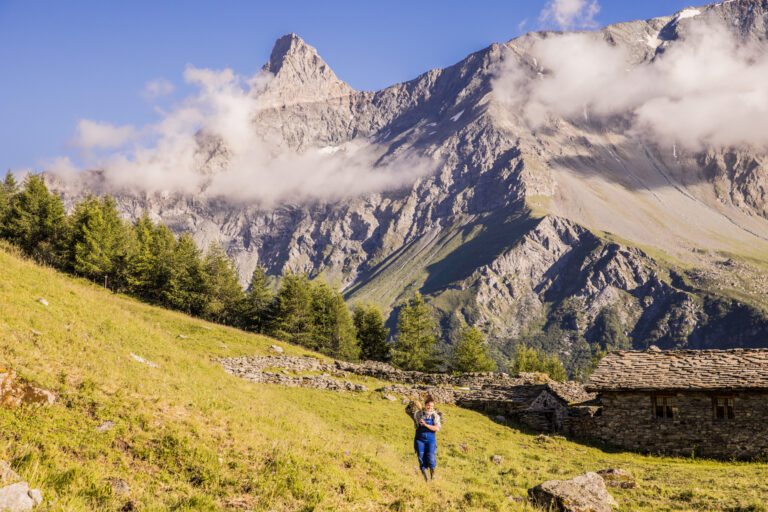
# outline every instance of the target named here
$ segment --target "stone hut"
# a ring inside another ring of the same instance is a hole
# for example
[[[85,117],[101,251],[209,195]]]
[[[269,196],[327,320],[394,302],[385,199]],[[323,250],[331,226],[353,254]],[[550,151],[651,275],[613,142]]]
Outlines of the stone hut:
[[[601,406],[591,414],[584,414],[570,425],[570,432],[592,437],[619,447],[647,452],[687,456],[692,455],[728,459],[746,459],[768,454],[768,349],[696,350],[662,351],[654,347],[646,351],[616,351],[605,356],[586,384],[585,390],[598,393]]]
[[[480,390],[466,394],[457,400],[457,405],[492,415],[500,415],[538,431],[549,432],[561,431],[564,420],[569,413],[568,409],[569,403],[583,401],[593,397],[577,384],[548,381],[541,384],[530,383],[511,386],[485,386]]]

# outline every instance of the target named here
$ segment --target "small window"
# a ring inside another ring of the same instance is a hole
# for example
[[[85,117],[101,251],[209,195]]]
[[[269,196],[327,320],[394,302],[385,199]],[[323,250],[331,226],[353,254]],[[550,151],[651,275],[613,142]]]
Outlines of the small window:
[[[734,419],[734,402],[732,397],[726,397],[721,396],[717,397],[713,397],[713,419],[723,420]]]
[[[672,396],[656,395],[652,397],[654,417],[658,419],[670,419],[674,418],[672,404]]]

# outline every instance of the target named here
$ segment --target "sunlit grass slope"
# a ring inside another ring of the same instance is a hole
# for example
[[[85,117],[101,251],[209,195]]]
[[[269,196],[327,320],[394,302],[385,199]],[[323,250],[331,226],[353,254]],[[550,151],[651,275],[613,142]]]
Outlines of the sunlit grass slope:
[[[0,364],[12,367],[23,376],[55,391],[60,397],[52,407],[0,411],[0,459],[7,460],[33,486],[42,490],[46,502],[42,510],[197,510],[530,510],[530,505],[510,499],[525,494],[527,488],[549,478],[569,478],[588,470],[623,466],[641,481],[638,489],[612,491],[624,510],[765,510],[762,504],[767,498],[768,465],[656,458],[624,453],[610,453],[557,438],[541,438],[495,423],[481,414],[445,406],[448,420],[439,437],[439,479],[427,488],[418,475],[411,446],[412,427],[399,402],[384,401],[378,393],[338,393],[254,384],[227,375],[211,357],[265,354],[274,340],[211,324],[139,303],[21,259],[0,248]],[[130,485],[129,495],[116,495],[107,480],[120,478]],[[116,426],[102,434],[96,428],[108,419]],[[157,369],[134,360],[131,353],[157,364]],[[308,352],[281,343],[289,355]],[[496,453],[504,458],[499,466],[489,460]],[[458,449],[459,442],[469,443],[468,454]],[[374,389],[380,384],[368,379],[368,388]],[[48,307],[37,301],[45,297]]]

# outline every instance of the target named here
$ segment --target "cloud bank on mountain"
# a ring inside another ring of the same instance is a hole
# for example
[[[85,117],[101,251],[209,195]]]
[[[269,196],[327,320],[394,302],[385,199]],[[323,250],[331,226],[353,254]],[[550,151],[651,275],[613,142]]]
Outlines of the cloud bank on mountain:
[[[553,117],[588,120],[618,116],[626,117],[630,124],[629,135],[648,137],[659,142],[674,143],[693,149],[749,144],[768,145],[768,55],[757,46],[740,42],[728,28],[713,20],[689,25],[683,39],[664,46],[652,61],[630,67],[628,49],[605,42],[600,32],[559,34],[537,40],[530,51],[533,61],[522,61],[510,51],[493,80],[495,99],[515,115],[520,115],[533,127],[541,126]]]
[[[406,151],[390,156],[385,147],[368,140],[356,140],[334,147],[314,148],[298,153],[287,148],[280,140],[258,132],[253,118],[262,109],[276,107],[260,99],[274,76],[263,70],[251,77],[240,76],[228,69],[220,71],[187,67],[183,79],[197,88],[197,92],[166,111],[158,122],[143,127],[117,126],[104,122],[85,119],[80,121],[70,145],[79,149],[87,168],[101,168],[107,185],[117,189],[148,193],[179,193],[244,202],[254,202],[267,206],[282,202],[333,201],[365,194],[393,190],[409,185],[435,169],[435,161]],[[73,171],[73,163],[67,159],[55,159],[50,171],[64,175]],[[161,93],[163,87],[151,87]]]

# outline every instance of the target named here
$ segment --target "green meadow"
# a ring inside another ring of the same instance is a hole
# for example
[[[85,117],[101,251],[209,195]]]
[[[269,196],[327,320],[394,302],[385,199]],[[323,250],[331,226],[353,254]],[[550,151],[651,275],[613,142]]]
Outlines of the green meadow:
[[[6,460],[33,487],[42,490],[45,511],[158,510],[355,511],[534,510],[524,499],[527,489],[547,479],[568,479],[587,471],[613,467],[628,469],[639,481],[636,490],[610,490],[624,511],[694,510],[765,511],[768,498],[768,464],[645,456],[585,445],[555,436],[542,436],[497,423],[482,414],[450,406],[439,406],[446,414],[446,424],[438,436],[438,478],[427,486],[421,479],[412,450],[413,427],[400,402],[385,401],[376,389],[386,383],[364,378],[369,393],[342,393],[250,383],[225,373],[211,358],[269,354],[269,346],[277,342],[290,355],[318,355],[281,342],[152,307],[24,260],[6,245],[0,249],[0,366],[10,366],[23,377],[57,393],[54,406],[0,410],[0,460]],[[123,479],[131,489],[127,494],[117,494],[108,480]],[[97,428],[109,420],[115,427],[101,434]],[[135,360],[132,353],[158,365],[153,367]],[[502,464],[491,463],[491,455],[501,455]]]

